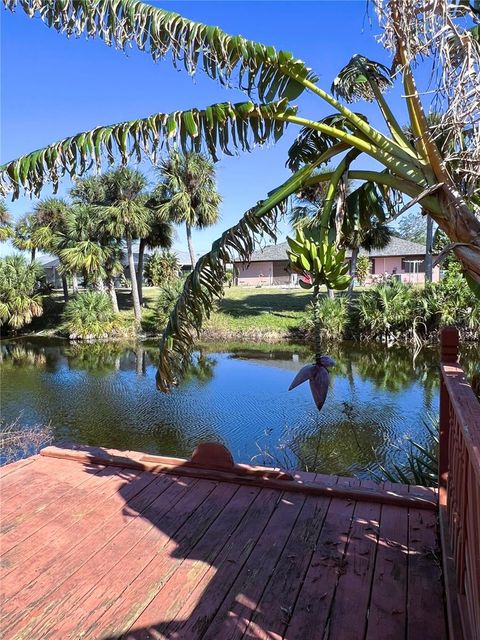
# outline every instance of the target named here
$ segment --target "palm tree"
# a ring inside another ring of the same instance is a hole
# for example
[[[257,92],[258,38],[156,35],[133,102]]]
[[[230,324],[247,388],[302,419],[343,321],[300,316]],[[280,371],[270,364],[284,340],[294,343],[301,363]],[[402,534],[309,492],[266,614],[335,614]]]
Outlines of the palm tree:
[[[31,322],[33,318],[42,315],[42,297],[39,291],[39,284],[42,274],[42,268],[35,262],[28,264],[22,255],[13,255],[0,260],[0,326],[5,324],[16,330]]]
[[[56,248],[55,250],[60,259],[61,269],[64,273],[82,273],[86,281],[93,283],[98,290],[103,291],[106,272],[105,266],[106,262],[111,256],[111,249],[102,245],[98,239],[98,213],[92,206],[77,204],[71,207],[67,212],[65,219],[64,229],[55,235]]]
[[[13,246],[21,251],[30,251],[30,262],[33,263],[36,257],[36,252],[44,246],[44,238],[39,238],[38,229],[38,222],[36,216],[33,214],[27,214],[16,223],[14,231]]]
[[[185,224],[188,248],[193,270],[197,261],[192,239],[192,228],[201,229],[216,223],[219,218],[219,207],[221,199],[216,186],[215,171],[213,163],[203,155],[198,153],[181,153],[176,151],[171,153],[169,157],[160,162],[159,171],[162,181],[160,187],[163,197],[167,200],[159,206],[159,211],[166,219]]]
[[[152,208],[151,199],[145,204],[150,209],[148,224],[148,229],[147,234],[140,238],[139,245],[137,271],[137,281],[140,304],[143,304],[143,286],[144,258],[145,250],[159,248],[166,250],[170,249],[172,245],[174,230],[171,222],[165,220],[155,207]]]
[[[35,204],[33,214],[36,220],[35,224],[36,228],[35,235],[38,248],[48,253],[56,254],[56,234],[62,233],[65,228],[65,221],[69,205],[65,200],[54,197],[40,200]],[[67,303],[69,295],[67,279],[65,270],[61,270],[61,275],[64,300]]]
[[[6,205],[4,201],[0,201],[0,242],[4,242],[13,236],[13,228],[11,218]]]
[[[195,266],[195,271],[188,279],[164,335],[157,383],[164,389],[176,379],[176,365],[191,353],[199,324],[209,315],[215,298],[222,295],[226,269],[233,256],[247,262],[261,233],[274,237],[278,213],[284,212],[289,197],[322,181],[328,184],[319,227],[323,236],[338,244],[333,206],[347,179],[373,185],[395,204],[398,196],[419,203],[447,235],[471,287],[480,297],[480,222],[476,210],[469,207],[466,198],[472,195],[480,171],[479,118],[480,105],[480,47],[475,6],[462,2],[406,3],[399,0],[376,0],[375,4],[383,32],[383,48],[391,52],[395,65],[388,67],[356,54],[337,76],[329,92],[318,85],[318,75],[290,53],[224,33],[219,27],[209,27],[136,0],[99,0],[93,3],[7,0],[8,9],[22,8],[30,17],[39,16],[50,27],[69,36],[88,34],[122,50],[135,45],[155,60],[170,59],[193,75],[198,65],[227,88],[243,89],[258,105],[248,100],[238,104],[223,102],[204,108],[153,114],[148,117],[95,128],[82,132],[9,162],[0,168],[0,189],[17,197],[23,189],[38,194],[49,179],[56,187],[61,175],[80,176],[94,162],[100,169],[104,158],[110,165],[120,156],[124,164],[134,155],[156,158],[163,146],[187,152],[207,151],[215,162],[218,152],[248,151],[255,145],[279,141],[288,124],[300,128],[297,143],[292,147],[288,165],[294,174],[243,215],[240,221],[221,236]],[[442,148],[441,155],[428,127],[422,92],[418,90],[414,73],[417,63],[431,57],[437,71],[436,96],[428,95],[429,104],[434,97],[442,116],[442,128],[453,142],[454,152]],[[382,93],[397,80],[403,83],[402,92],[414,137],[413,147]],[[293,104],[306,91],[319,101],[319,110],[327,104],[334,113],[317,120],[303,116]],[[383,131],[371,125],[367,118],[345,104],[360,99],[375,102],[384,122]],[[330,171],[319,174],[317,168],[334,161]],[[455,171],[448,169],[455,160]]]
[[[105,187],[105,205],[98,207],[102,215],[106,231],[114,237],[123,237],[126,243],[128,262],[132,287],[132,293],[135,321],[138,326],[141,320],[141,310],[139,292],[137,283],[133,251],[133,242],[135,238],[147,236],[149,229],[149,220],[150,212],[146,205],[147,199],[145,192],[146,182],[145,176],[141,172],[125,167],[107,173],[102,176],[102,181]]]
[[[373,221],[371,226],[352,230],[350,234],[344,236],[343,244],[352,251],[350,266],[350,274],[352,277],[348,291],[350,296],[352,294],[354,285],[354,277],[356,273],[357,260],[361,248],[365,249],[369,253],[373,250],[379,250],[387,247],[391,240],[392,234],[390,227],[377,221]]]

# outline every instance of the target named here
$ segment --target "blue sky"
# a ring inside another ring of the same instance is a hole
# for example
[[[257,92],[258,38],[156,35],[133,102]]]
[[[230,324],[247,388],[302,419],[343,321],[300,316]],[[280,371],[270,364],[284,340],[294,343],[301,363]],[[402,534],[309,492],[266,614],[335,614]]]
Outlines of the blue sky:
[[[184,72],[174,70],[168,59],[155,64],[147,54],[134,50],[123,53],[107,46],[99,40],[69,39],[44,25],[39,18],[30,19],[19,9],[15,15],[1,11],[1,162],[6,161],[67,136],[96,126],[148,115],[155,112],[206,106],[217,101],[240,101],[245,98],[241,92],[224,89],[199,71],[193,80]],[[360,53],[389,65],[390,55],[374,40],[379,30],[372,8],[363,1],[217,1],[199,2],[165,2],[153,4],[205,23],[218,25],[225,31],[291,51],[313,68],[320,77],[320,85],[328,89],[335,75],[354,53]],[[220,223],[195,235],[195,243],[199,252],[207,250],[214,239],[226,228],[237,221],[245,211],[288,177],[285,161],[288,148],[297,133],[291,126],[282,140],[276,145],[236,157],[222,156],[217,166],[218,186],[223,198]],[[317,97],[305,93],[297,101],[303,115],[316,118],[327,114],[332,110]],[[29,197],[23,197],[8,206],[15,219],[29,211],[34,203]],[[390,92],[390,101],[402,121],[406,120],[399,87]],[[382,126],[375,106],[361,104],[357,105],[377,126]],[[184,230],[179,228],[175,245],[179,249],[185,249]],[[58,195],[66,195],[70,186],[69,178],[64,178]],[[141,165],[153,183],[156,177],[148,162]],[[51,195],[51,189],[45,188],[42,196]],[[287,230],[285,224],[281,229],[281,240]],[[0,251],[9,252],[8,246]]]

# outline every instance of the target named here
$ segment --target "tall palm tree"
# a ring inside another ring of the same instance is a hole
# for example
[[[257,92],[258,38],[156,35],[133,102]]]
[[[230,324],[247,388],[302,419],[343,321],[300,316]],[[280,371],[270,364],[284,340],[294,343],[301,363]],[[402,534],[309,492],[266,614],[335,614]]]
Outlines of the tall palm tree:
[[[149,209],[148,230],[146,234],[140,238],[139,245],[137,271],[137,277],[138,293],[141,305],[143,302],[143,283],[144,261],[145,250],[159,248],[166,250],[170,249],[172,245],[174,232],[173,227],[171,222],[164,219],[162,214],[160,214],[154,204],[151,204],[152,199],[150,198],[146,205]]]
[[[217,190],[214,165],[207,157],[198,153],[182,153],[175,151],[167,158],[162,160],[159,165],[159,172],[161,179],[161,183],[159,187],[162,191],[162,197],[167,200],[158,208],[165,218],[176,222],[185,224],[188,249],[193,270],[197,261],[192,238],[192,228],[201,229],[214,224],[219,220],[219,206],[222,200]]]
[[[92,206],[76,204],[69,209],[65,218],[65,224],[63,230],[55,235],[56,252],[60,259],[61,269],[64,273],[82,273],[87,282],[91,282],[99,290],[104,291],[104,279],[106,275],[105,264],[111,253],[109,249],[101,245],[98,239],[98,213]]]
[[[12,220],[6,205],[4,201],[0,200],[0,242],[6,241],[13,236],[14,230],[13,232]]]
[[[146,184],[145,176],[141,172],[125,167],[105,173],[102,177],[102,181],[105,187],[105,205],[98,207],[102,215],[106,231],[115,237],[123,237],[126,242],[128,262],[132,287],[132,293],[135,321],[138,326],[141,320],[141,308],[134,261],[133,248],[134,239],[147,235],[149,230],[149,221],[150,211],[146,205],[147,199],[145,192]]]
[[[16,223],[14,231],[13,246],[21,251],[26,251],[30,252],[30,263],[34,263],[36,256],[36,252],[44,247],[45,239],[39,236],[38,231],[38,222],[36,216],[32,213],[31,213],[24,216]]]

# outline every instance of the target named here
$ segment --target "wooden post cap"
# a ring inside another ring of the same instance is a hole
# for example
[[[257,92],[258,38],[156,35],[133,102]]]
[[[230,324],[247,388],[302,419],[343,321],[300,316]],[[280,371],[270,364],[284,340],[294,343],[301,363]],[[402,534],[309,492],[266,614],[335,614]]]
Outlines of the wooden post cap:
[[[197,446],[194,451],[191,458],[191,463],[207,468],[213,468],[232,469],[234,465],[234,461],[231,453],[223,444],[209,442],[211,443],[202,443]]]
[[[457,327],[450,326],[442,329],[440,333],[441,355],[441,362],[448,363],[454,363],[458,361],[459,333]]]

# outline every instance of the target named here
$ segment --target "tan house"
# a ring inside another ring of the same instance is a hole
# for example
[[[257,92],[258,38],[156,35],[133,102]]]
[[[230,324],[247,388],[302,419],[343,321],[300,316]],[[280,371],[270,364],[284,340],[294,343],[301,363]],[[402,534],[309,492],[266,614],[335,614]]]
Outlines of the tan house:
[[[393,237],[386,248],[369,252],[361,249],[359,255],[367,255],[370,260],[370,276],[366,283],[374,283],[386,275],[398,277],[404,283],[423,283],[425,279],[425,246],[420,244],[399,238]],[[288,244],[284,242],[276,245],[271,245],[253,253],[250,264],[235,263],[235,283],[240,286],[268,286],[287,285],[296,286],[298,279],[297,273],[290,273],[288,267],[288,258],[287,254]],[[441,278],[438,265],[433,270],[433,280],[437,281]],[[347,251],[347,261],[350,261],[351,251]]]

